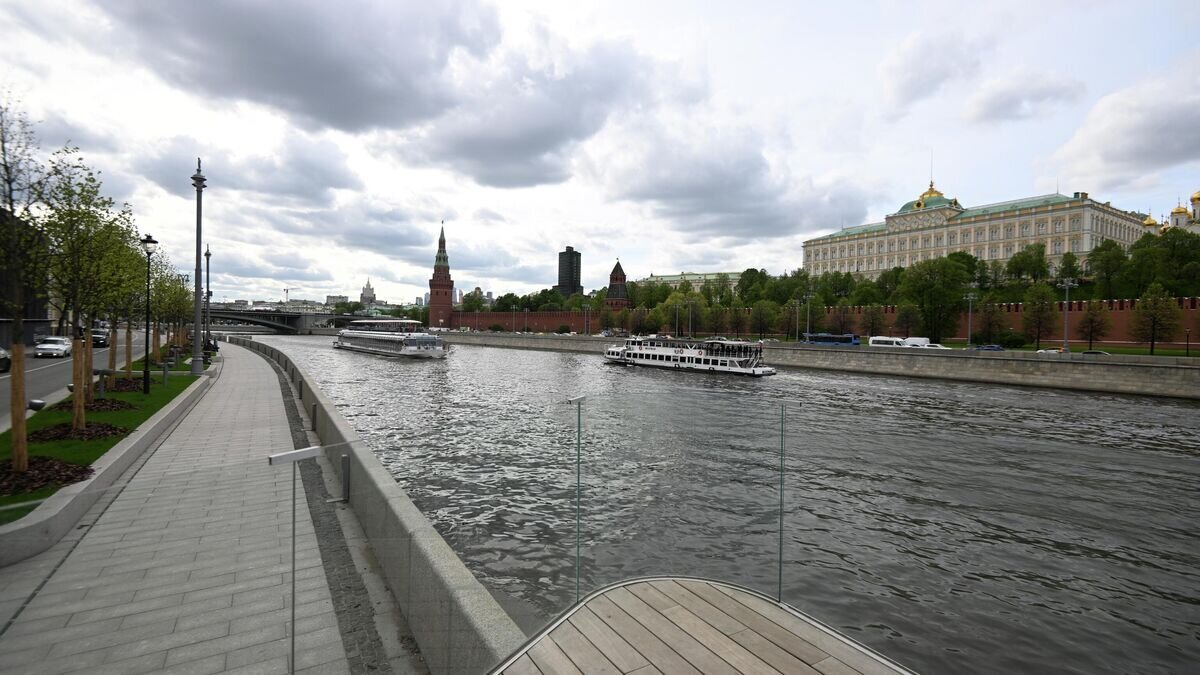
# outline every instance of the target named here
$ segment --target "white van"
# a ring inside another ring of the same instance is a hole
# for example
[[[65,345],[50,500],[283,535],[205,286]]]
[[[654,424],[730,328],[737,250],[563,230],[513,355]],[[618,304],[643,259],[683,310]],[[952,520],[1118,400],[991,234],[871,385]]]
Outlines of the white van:
[[[872,336],[869,339],[868,345],[873,347],[877,346],[900,347],[905,346],[903,339],[894,337],[882,336]]]
[[[903,339],[903,346],[910,347],[919,347],[924,348],[930,344],[930,340],[925,337],[911,337]]]

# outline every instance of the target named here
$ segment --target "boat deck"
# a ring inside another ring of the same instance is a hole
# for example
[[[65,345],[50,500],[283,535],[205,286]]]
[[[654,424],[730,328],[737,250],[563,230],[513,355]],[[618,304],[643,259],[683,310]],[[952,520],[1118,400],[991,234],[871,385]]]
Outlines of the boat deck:
[[[901,666],[795,610],[757,593],[715,581],[664,577],[622,583],[594,593],[546,629],[493,672],[505,675],[537,675],[589,673],[685,674],[690,673],[746,673],[830,675],[912,674]]]

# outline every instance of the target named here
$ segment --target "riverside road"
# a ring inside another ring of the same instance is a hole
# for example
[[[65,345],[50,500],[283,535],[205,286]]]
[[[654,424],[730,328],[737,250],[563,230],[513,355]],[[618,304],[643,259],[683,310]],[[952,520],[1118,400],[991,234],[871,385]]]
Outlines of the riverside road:
[[[638,575],[689,573],[743,583],[774,594],[778,571],[780,407],[784,407],[786,465],[783,599],[923,673],[1054,670],[1058,672],[1182,672],[1200,660],[1196,606],[1200,601],[1200,504],[1194,497],[1200,485],[1200,402],[797,369],[759,380],[608,366],[596,355],[460,346],[444,362],[401,361],[331,349],[329,337],[260,336],[308,372],[476,575],[496,593],[513,596],[547,619],[574,601],[575,409],[563,401],[583,394],[582,589]]]

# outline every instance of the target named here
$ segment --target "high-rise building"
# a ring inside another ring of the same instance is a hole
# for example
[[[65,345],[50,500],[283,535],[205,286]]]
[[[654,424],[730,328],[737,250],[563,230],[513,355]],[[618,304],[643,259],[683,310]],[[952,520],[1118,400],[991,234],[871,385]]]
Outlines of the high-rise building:
[[[572,246],[567,246],[565,250],[559,253],[558,268],[558,283],[554,289],[566,298],[577,293],[582,294],[583,290],[581,283],[581,253],[574,250]]]
[[[329,306],[333,306],[340,303],[348,303],[349,301],[348,296],[344,295],[327,295],[325,300],[325,304]]]
[[[369,278],[362,290],[360,296],[360,303],[366,306],[370,305],[376,302],[376,298],[374,290],[371,285]]]
[[[415,305],[419,306],[423,306],[424,304],[424,298],[421,296],[417,296],[415,299]]]
[[[430,292],[428,304],[429,308],[429,328],[449,328],[453,304],[453,296],[454,282],[451,278],[443,226],[439,236],[438,249],[435,260],[433,275],[429,281]]]

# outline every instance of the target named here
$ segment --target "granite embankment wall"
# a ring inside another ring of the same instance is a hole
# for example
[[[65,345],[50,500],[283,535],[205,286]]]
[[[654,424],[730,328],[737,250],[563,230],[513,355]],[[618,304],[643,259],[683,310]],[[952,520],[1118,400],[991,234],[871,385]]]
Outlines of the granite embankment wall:
[[[1093,391],[1128,394],[1200,399],[1200,359],[1177,357],[1122,356],[1096,356],[1080,354],[1039,354],[1027,352],[970,352],[962,350],[931,350],[873,347],[841,348],[767,343],[764,357],[768,364],[779,367],[815,368],[827,370]],[[582,336],[516,335],[501,333],[453,333],[445,333],[448,340],[456,344],[595,353],[598,358],[607,345],[622,342],[618,339]]]
[[[526,638],[516,624],[462,562],[339,413],[331,401],[312,383],[312,379],[280,350],[244,337],[229,337],[231,342],[259,352],[277,362],[295,385],[330,462],[341,479],[343,455],[349,458],[349,504],[366,534],[396,602],[403,611],[430,671],[436,674],[484,673],[523,644]]]

